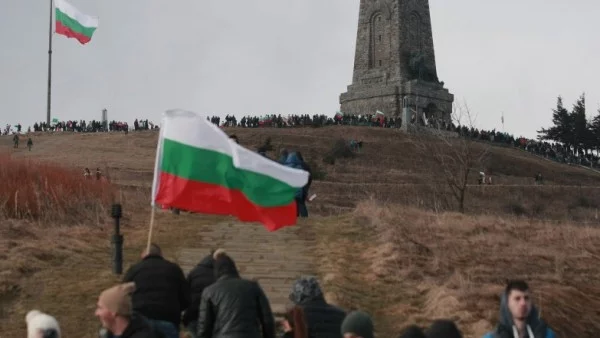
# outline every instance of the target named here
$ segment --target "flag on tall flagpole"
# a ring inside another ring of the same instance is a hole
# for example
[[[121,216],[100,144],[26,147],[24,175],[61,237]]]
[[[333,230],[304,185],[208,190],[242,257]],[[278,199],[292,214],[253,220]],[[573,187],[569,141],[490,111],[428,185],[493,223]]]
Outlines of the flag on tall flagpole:
[[[195,113],[179,110],[170,110],[163,115],[158,143],[152,191],[152,204],[200,213],[235,216],[242,221],[263,223],[270,232],[283,227],[296,224],[297,210],[295,199],[296,192],[307,184],[309,174],[302,170],[286,167],[259,154],[242,147],[232,140],[219,128]]]
[[[85,44],[89,42],[98,26],[98,18],[84,14],[65,0],[54,0],[55,8],[55,30],[57,34],[63,35],[69,38],[76,38],[81,44]]]

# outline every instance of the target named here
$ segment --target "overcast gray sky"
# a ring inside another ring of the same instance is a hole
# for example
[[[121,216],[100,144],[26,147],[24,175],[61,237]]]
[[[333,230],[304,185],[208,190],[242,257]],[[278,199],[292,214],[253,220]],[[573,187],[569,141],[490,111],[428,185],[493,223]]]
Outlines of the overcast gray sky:
[[[53,116],[63,119],[100,119],[102,107],[108,109],[110,119],[131,121],[139,116],[158,121],[162,112],[171,108],[183,108],[202,113],[236,113],[334,113],[339,109],[338,97],[351,83],[359,0],[232,0],[69,0],[84,13],[99,16],[99,27],[90,43],[83,46],[73,39],[55,35],[53,59]],[[600,47],[598,43],[600,2],[595,0],[517,0],[495,1],[471,0],[430,0],[438,73],[459,102],[465,100],[476,115],[478,127],[501,129],[501,112],[505,113],[505,130],[514,134],[533,137],[540,126],[549,125],[557,94],[562,94],[569,108],[582,92],[586,92],[589,118],[595,114],[600,100],[600,88],[597,79],[600,74]],[[27,125],[45,119],[49,1],[31,0],[2,0],[4,5],[0,15],[0,125],[20,123]]]

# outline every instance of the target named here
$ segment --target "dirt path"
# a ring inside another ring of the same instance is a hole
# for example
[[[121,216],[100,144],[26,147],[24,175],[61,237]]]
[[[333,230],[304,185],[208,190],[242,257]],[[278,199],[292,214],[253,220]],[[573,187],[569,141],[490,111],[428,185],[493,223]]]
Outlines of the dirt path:
[[[199,227],[198,234],[201,239],[194,248],[185,248],[179,251],[178,261],[186,274],[208,253],[211,248],[224,248],[236,262],[242,277],[258,280],[270,301],[274,314],[282,314],[286,306],[293,281],[301,275],[314,274],[314,260],[312,254],[314,250],[314,242],[308,233],[309,231],[301,225],[282,229],[272,233],[267,232],[262,226],[255,224],[244,224],[232,222]]]

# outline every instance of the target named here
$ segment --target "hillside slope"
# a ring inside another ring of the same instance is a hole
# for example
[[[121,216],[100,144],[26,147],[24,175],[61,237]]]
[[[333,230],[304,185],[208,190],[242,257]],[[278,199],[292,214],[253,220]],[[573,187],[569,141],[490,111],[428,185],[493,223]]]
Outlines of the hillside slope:
[[[358,202],[368,198],[437,210],[454,210],[456,202],[446,190],[447,186],[432,157],[423,153],[412,138],[396,130],[376,128],[335,126],[324,128],[292,128],[288,129],[266,128],[227,128],[226,133],[238,135],[241,144],[255,150],[269,137],[274,148],[268,155],[276,159],[280,149],[300,150],[319,176],[311,189],[319,198],[310,206],[312,211],[321,214],[338,214],[353,209]],[[586,169],[550,162],[516,149],[492,146],[484,143],[473,143],[473,147],[488,149],[489,155],[484,168],[474,168],[469,181],[474,185],[467,191],[466,206],[467,212],[486,213],[514,213],[556,219],[572,218],[583,222],[590,217],[579,209],[600,206],[600,174]],[[39,158],[77,167],[99,168],[119,184],[150,187],[158,132],[141,132],[125,134],[41,134],[34,137],[35,147],[31,153],[20,148],[14,155]],[[323,158],[339,138],[361,140],[365,144],[356,158],[339,160],[333,165],[324,164]],[[477,186],[477,172],[484,169],[493,176],[494,186]],[[539,172],[544,175],[545,186],[534,186],[534,176]],[[0,142],[7,144],[11,141],[4,137]]]
[[[490,159],[485,169],[493,174],[495,185],[477,187],[474,174],[467,198],[467,216],[443,211],[455,209],[452,200],[444,193],[445,184],[429,155],[422,153],[411,138],[395,130],[359,127],[331,127],[311,129],[226,129],[227,134],[236,134],[242,144],[256,150],[269,136],[275,149],[269,154],[273,159],[281,148],[301,151],[319,176],[311,188],[319,197],[309,207],[314,216],[302,223],[298,229],[311,249],[315,240],[315,269],[323,281],[328,298],[346,308],[359,307],[374,313],[381,336],[395,336],[403,325],[414,322],[425,324],[437,317],[456,318],[468,337],[477,337],[491,326],[497,311],[497,294],[506,278],[527,278],[538,291],[535,298],[542,306],[544,315],[563,337],[591,337],[600,330],[590,316],[600,305],[596,288],[600,274],[596,265],[599,243],[598,215],[600,176],[592,171],[546,161],[515,149],[490,147]],[[108,270],[108,242],[110,227],[85,224],[76,227],[32,222],[12,221],[0,225],[0,246],[6,242],[8,249],[0,276],[22,276],[8,280],[17,284],[8,295],[0,295],[0,304],[8,311],[0,312],[0,324],[6,324],[12,336],[23,336],[22,313],[34,306],[62,315],[67,332],[86,332],[78,336],[92,337],[99,324],[90,319],[97,292],[117,280]],[[99,168],[122,188],[120,197],[126,212],[124,223],[127,263],[135,260],[146,240],[151,181],[158,132],[86,134],[59,133],[34,135],[34,150],[12,149],[9,137],[0,137],[0,148],[18,158],[48,161],[80,170]],[[222,218],[191,215],[160,214],[157,218],[156,238],[173,259],[182,248],[206,252],[202,231],[222,223]],[[339,138],[362,140],[365,146],[355,158],[337,161],[334,165],[324,164],[323,157]],[[245,239],[233,230],[219,235],[226,247],[243,252]],[[533,186],[533,175],[542,171],[546,182],[545,186]],[[261,243],[267,253],[273,251],[267,243]],[[284,276],[287,283],[296,276]],[[488,147],[476,142],[473,147]]]

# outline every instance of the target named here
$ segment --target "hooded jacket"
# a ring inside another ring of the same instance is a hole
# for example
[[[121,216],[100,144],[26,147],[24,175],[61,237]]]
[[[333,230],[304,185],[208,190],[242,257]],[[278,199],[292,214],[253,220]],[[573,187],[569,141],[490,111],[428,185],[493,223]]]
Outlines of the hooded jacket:
[[[296,152],[293,152],[288,154],[287,158],[283,164],[288,167],[303,170],[309,172],[309,178],[307,184],[302,188],[297,191],[295,198],[298,199],[305,200],[308,194],[308,191],[312,182],[312,173],[310,167],[300,158]]]
[[[312,277],[302,277],[295,282],[291,293],[289,297],[292,302],[302,308],[305,315],[309,337],[320,338],[342,338],[340,330],[342,324],[347,314],[341,309],[331,305],[326,302],[316,278]]]
[[[500,315],[499,322],[495,330],[487,334],[482,338],[519,338],[518,333],[513,321],[512,316],[508,307],[508,302],[506,294],[502,292],[500,308]],[[526,338],[556,338],[555,334],[547,325],[544,321],[539,318],[539,313],[533,305],[526,321],[527,329]]]
[[[192,322],[198,320],[199,314],[199,308],[203,290],[215,282],[214,260],[211,254],[203,258],[193,270],[191,270],[187,277],[187,281],[191,292],[191,300],[190,305],[183,316],[182,320],[184,325],[187,326]]]
[[[262,289],[257,282],[246,280],[241,278],[233,260],[227,255],[216,257],[214,265],[216,282],[204,290],[200,304],[197,337],[202,338],[274,338],[275,334],[274,320],[269,302]]]

